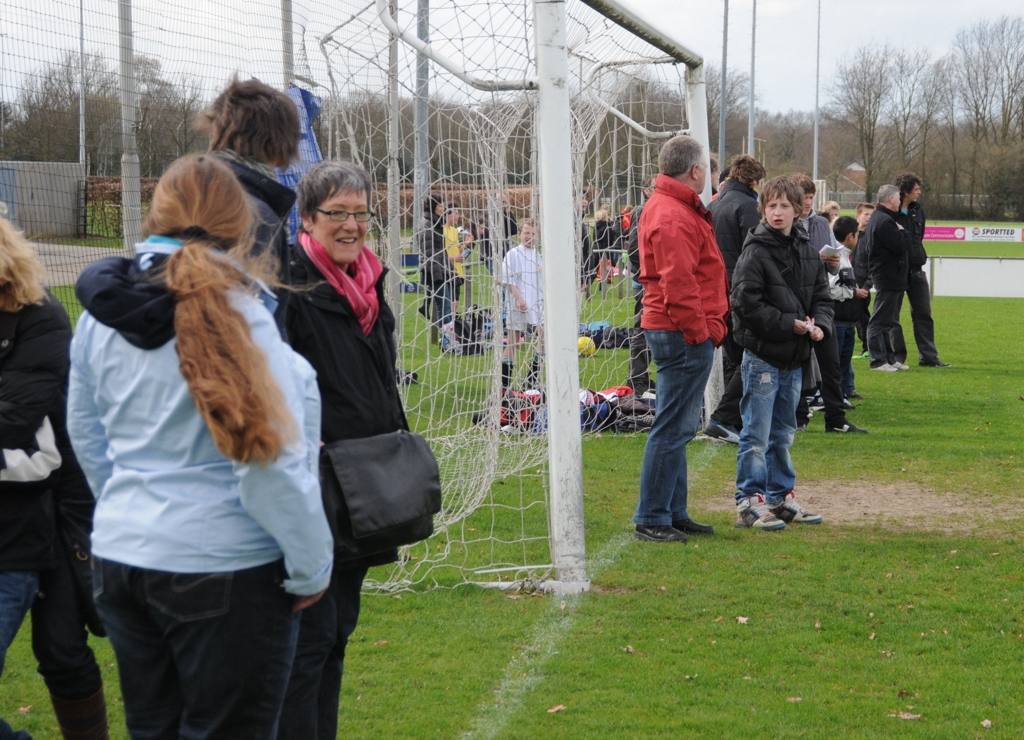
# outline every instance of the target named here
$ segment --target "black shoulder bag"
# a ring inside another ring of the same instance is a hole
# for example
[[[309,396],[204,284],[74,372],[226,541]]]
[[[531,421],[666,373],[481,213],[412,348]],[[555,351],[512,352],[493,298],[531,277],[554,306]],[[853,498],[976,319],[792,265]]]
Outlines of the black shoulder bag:
[[[335,441],[322,447],[320,462],[322,494],[326,515],[334,536],[336,560],[352,560],[428,539],[434,532],[433,515],[441,510],[441,485],[437,462],[426,440],[420,435],[404,430],[364,438]]]
[[[92,527],[92,518],[60,500],[60,496],[55,496],[55,527],[64,545],[62,549],[66,560],[64,564],[58,563],[57,568],[69,567],[81,607],[83,620],[93,634],[103,638],[106,634],[93,602],[92,568],[93,560],[90,550],[90,538]],[[20,313],[0,312],[0,366],[13,348]]]

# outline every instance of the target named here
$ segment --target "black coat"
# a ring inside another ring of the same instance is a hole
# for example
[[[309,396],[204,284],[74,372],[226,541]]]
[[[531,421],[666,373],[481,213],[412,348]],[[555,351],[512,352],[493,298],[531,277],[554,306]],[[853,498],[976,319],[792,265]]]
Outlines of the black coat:
[[[911,238],[908,230],[900,228],[896,219],[897,214],[879,205],[872,214],[858,248],[866,248],[871,279],[875,290],[885,290],[906,291],[908,284],[909,255]]]
[[[627,242],[627,254],[631,272],[634,282],[638,282],[640,273],[639,238],[639,228],[640,218],[643,212],[644,204],[640,204],[633,212],[631,216],[631,225],[628,233]]]
[[[725,262],[729,284],[732,285],[734,270],[746,239],[750,231],[757,227],[761,219],[756,194],[751,187],[735,179],[729,179],[722,185],[717,199],[713,201],[709,207],[712,215],[716,240]]]
[[[294,246],[290,263],[292,283],[296,290],[287,309],[287,329],[291,346],[311,363],[316,372],[322,407],[321,440],[326,444],[339,440],[369,437],[409,428],[397,387],[396,359],[397,352],[394,340],[395,318],[384,297],[384,274],[375,286],[381,310],[369,336],[365,335],[348,302],[330,286],[299,246]],[[397,557],[397,551],[391,550],[365,559],[336,565],[347,569],[393,562]]]
[[[824,264],[802,229],[795,227],[790,238],[762,223],[748,235],[735,268],[731,299],[735,341],[774,367],[786,370],[798,368],[809,358],[813,344],[809,334],[798,335],[793,332],[794,321],[810,316],[828,337],[833,332],[833,302],[830,296]],[[781,263],[792,271],[795,283],[799,289],[799,300],[782,275]]]
[[[287,218],[296,201],[296,193],[290,188],[260,172],[225,156],[222,160],[229,166],[249,196],[256,221],[256,228],[253,252],[258,255],[270,250],[277,260],[279,281],[286,285],[290,283],[289,266],[289,245],[290,237]],[[289,295],[288,291],[278,291],[278,305],[275,315],[278,325],[283,329]]]
[[[867,241],[864,237],[863,231],[858,236],[858,242],[857,246],[853,252],[852,261],[856,283],[858,287],[869,290],[874,286],[871,281],[867,245]]]
[[[424,228],[417,236],[417,244],[421,262],[421,273],[424,284],[428,286],[440,286],[447,282],[452,281],[457,274],[453,267],[446,250],[443,233],[443,220],[439,217],[433,217],[428,228]]]
[[[0,455],[0,466],[8,477],[18,475],[33,479],[21,481],[0,480],[0,570],[43,570],[53,566],[55,526],[55,499],[60,497],[62,474],[70,496],[82,498],[91,515],[92,498],[72,450],[66,428],[66,403],[71,326],[63,306],[48,293],[43,304],[27,306],[19,312],[15,336],[0,345],[0,450],[23,451],[30,455],[38,451],[36,435],[46,417],[50,420],[62,462],[44,477],[30,476],[7,466],[8,454]]]
[[[924,210],[920,203],[914,202],[909,204],[906,214],[901,222],[905,229],[910,232],[910,242],[909,267],[911,272],[917,272],[921,270],[928,258],[923,242],[924,231],[926,222]]]

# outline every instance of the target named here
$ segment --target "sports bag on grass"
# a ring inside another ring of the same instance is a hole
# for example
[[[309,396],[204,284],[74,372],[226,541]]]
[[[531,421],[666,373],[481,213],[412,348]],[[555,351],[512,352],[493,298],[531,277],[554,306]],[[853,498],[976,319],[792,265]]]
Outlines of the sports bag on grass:
[[[391,433],[370,437],[332,442],[323,447],[320,460],[323,503],[334,538],[336,559],[351,560],[427,539],[433,532],[433,515],[441,510],[441,489],[438,465],[429,445],[421,435],[400,430]]]

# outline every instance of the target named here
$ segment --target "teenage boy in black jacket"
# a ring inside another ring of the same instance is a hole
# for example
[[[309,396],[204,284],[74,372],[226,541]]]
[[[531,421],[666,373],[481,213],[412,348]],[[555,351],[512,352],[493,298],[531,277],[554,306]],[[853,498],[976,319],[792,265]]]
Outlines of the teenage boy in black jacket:
[[[759,205],[763,221],[747,238],[733,275],[732,301],[734,340],[745,349],[740,369],[744,391],[740,406],[743,423],[737,460],[737,526],[771,530],[784,528],[787,523],[820,523],[823,517],[803,509],[796,501],[793,490],[796,478],[789,452],[796,430],[796,409],[801,390],[803,365],[810,356],[813,342],[821,342],[832,330],[833,312],[824,265],[802,229],[793,226],[803,207],[803,191],[788,177],[770,179],[762,188]]]

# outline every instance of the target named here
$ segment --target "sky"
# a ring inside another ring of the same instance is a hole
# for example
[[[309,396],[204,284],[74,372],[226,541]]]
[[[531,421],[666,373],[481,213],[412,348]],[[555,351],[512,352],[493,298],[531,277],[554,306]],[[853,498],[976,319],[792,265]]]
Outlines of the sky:
[[[271,84],[280,84],[280,0],[133,0],[137,51],[158,57],[171,78],[183,73],[201,78],[210,89],[220,86],[232,70],[261,77]],[[837,61],[866,43],[927,48],[937,57],[948,50],[958,29],[983,20],[1024,13],[1024,0],[903,0],[899,3],[876,0],[822,0],[821,93],[823,104]],[[759,0],[755,84],[759,107],[770,111],[813,110],[815,99],[815,47],[818,0]],[[26,73],[56,59],[64,49],[77,49],[78,0],[0,0],[0,98],[12,100]],[[724,0],[619,0],[657,27],[666,29],[708,61],[721,62]],[[324,33],[373,0],[296,0],[296,31],[307,29],[307,39]],[[89,51],[103,50],[112,60],[116,56],[117,0],[84,0],[86,46]],[[729,67],[749,72],[752,0],[730,0]],[[495,11],[482,0],[437,0],[438,6],[454,3],[462,16],[449,27],[465,32],[475,16]],[[375,50],[359,24],[349,24],[339,35],[362,52],[353,56],[354,63],[372,56]],[[318,67],[319,49],[307,47],[315,78],[327,85],[326,77]],[[527,0],[503,0],[509,13],[521,15]],[[495,50],[520,48],[522,40],[511,37],[493,45]],[[415,7],[415,0],[398,0],[403,12]],[[297,57],[302,39],[296,38]],[[359,79],[358,69],[348,73]]]
[[[927,47],[935,56],[942,56],[950,47],[958,29],[981,21],[1024,14],[1024,2],[1017,0],[903,0],[899,3],[876,0],[821,0],[821,97],[823,105],[837,61],[866,43],[911,48]],[[755,88],[759,106],[770,111],[813,110],[815,101],[815,72],[817,0],[760,0],[757,5]],[[706,59],[721,65],[724,0],[619,0],[658,28],[666,29]],[[729,67],[749,72],[753,0],[730,0],[729,5]]]

